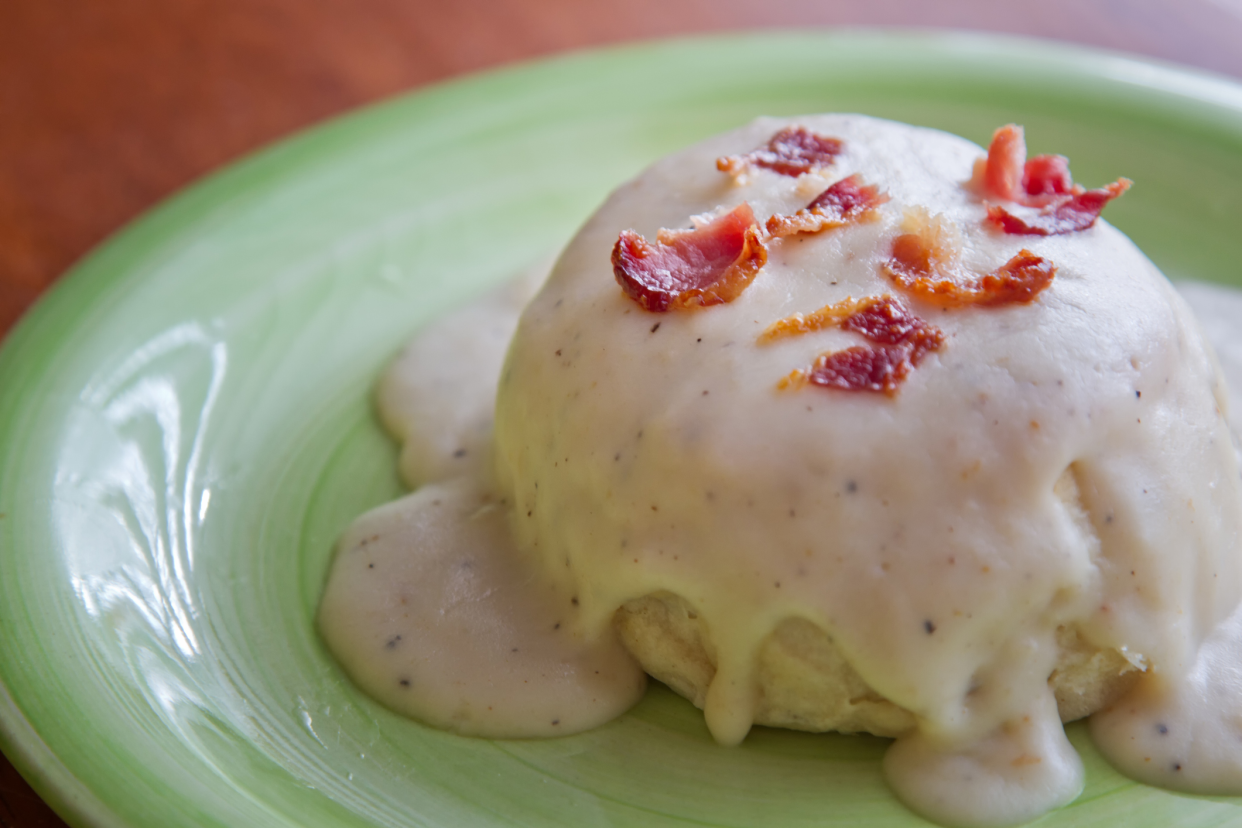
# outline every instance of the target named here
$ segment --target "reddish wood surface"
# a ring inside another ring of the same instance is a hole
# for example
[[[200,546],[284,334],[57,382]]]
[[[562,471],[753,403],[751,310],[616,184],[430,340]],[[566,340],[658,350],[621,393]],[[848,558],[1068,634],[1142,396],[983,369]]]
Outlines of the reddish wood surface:
[[[458,74],[553,52],[641,38],[730,29],[838,25],[933,26],[1018,33],[1135,52],[1242,77],[1242,0],[1038,0],[609,0],[495,0],[454,4],[421,0],[8,0],[0,3],[0,335],[68,267],[123,224],[190,181],[251,149],[351,107]],[[64,826],[0,756],[0,828]]]

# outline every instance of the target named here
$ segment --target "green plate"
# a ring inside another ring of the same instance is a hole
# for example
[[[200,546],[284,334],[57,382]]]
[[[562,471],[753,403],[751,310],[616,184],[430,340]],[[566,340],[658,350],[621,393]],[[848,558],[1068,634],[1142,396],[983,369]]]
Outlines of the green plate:
[[[315,635],[312,620],[336,534],[359,512],[399,493],[394,450],[372,418],[368,393],[379,370],[413,330],[562,244],[610,188],[665,152],[762,114],[851,110],[944,128],[983,142],[1000,123],[1024,122],[1032,151],[1068,154],[1077,179],[1094,186],[1126,174],[1138,183],[1108,214],[1174,276],[1242,284],[1242,88],[1224,80],[1119,56],[1041,43],[946,34],[883,34],[842,31],[722,37],[650,44],[562,57],[438,86],[335,121],[245,160],[189,189],[104,245],[49,293],[9,337],[0,360],[0,747],[64,817],[77,826],[687,826],[925,825],[891,797],[880,776],[881,740],[757,730],[739,750],[712,745],[697,711],[658,687],[625,718],[591,733],[552,741],[487,742],[432,731],[381,709],[349,684]],[[1242,825],[1242,801],[1186,797],[1133,784],[1108,768],[1077,725],[1069,730],[1087,765],[1087,790],[1073,806],[1047,816],[1041,825]]]

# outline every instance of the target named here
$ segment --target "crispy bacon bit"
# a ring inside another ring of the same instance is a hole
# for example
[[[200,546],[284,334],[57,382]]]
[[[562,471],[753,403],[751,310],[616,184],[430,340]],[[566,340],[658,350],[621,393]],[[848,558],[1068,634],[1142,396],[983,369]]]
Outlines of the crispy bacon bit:
[[[987,215],[988,220],[1008,234],[1042,236],[1064,234],[1087,229],[1093,225],[1104,207],[1109,201],[1123,194],[1133,184],[1130,180],[1123,178],[1103,188],[1095,189],[1064,196],[1038,211],[1033,211],[1023,218],[1000,206],[989,205]]]
[[[844,390],[881,391],[891,396],[896,393],[900,384],[928,353],[939,349],[944,341],[943,332],[916,316],[891,295],[857,300],[849,299],[820,309],[807,318],[816,320],[816,326],[795,329],[791,326],[769,338],[769,333],[788,320],[783,320],[768,328],[761,340],[818,330],[832,324],[860,334],[872,344],[821,354],[809,369],[795,371],[778,382],[778,388],[800,387],[809,384]],[[805,322],[800,314],[790,318]]]
[[[1073,194],[1075,187],[1070,174],[1067,157],[1060,155],[1039,155],[1025,162],[1023,187],[1026,196],[1031,197]]]
[[[659,230],[655,246],[637,233],[627,230],[620,234],[611,256],[615,277],[625,293],[648,311],[657,312],[706,306],[730,302],[743,292],[766,263],[767,252],[751,208],[745,202],[732,211],[692,230]]]
[[[822,354],[810,369],[794,371],[778,383],[778,388],[800,388],[808,384],[843,390],[883,392],[892,397],[909,374],[913,364],[903,349],[889,347],[855,346],[844,350]]]
[[[1052,262],[1025,249],[991,273],[971,281],[960,281],[944,278],[936,278],[923,268],[926,260],[918,251],[918,236],[904,235],[894,241],[894,257],[884,266],[897,286],[923,300],[945,307],[958,307],[970,305],[986,307],[1029,303],[1052,282],[1056,269]]]
[[[912,273],[920,276],[949,276],[958,270],[962,240],[956,224],[943,215],[932,215],[922,206],[906,208],[901,226],[905,233],[896,237],[893,243],[893,260],[900,263],[902,272]]]
[[[762,344],[778,339],[805,334],[840,325],[844,320],[874,300],[870,298],[856,300],[848,297],[840,302],[822,307],[808,315],[797,313],[776,321],[767,327],[759,336],[758,342]]]
[[[744,156],[725,156],[717,159],[717,169],[735,176],[744,173],[751,164],[788,176],[794,177],[830,166],[844,148],[844,142],[839,139],[819,135],[801,126],[790,126],[780,130],[763,146]]]
[[[989,148],[984,170],[983,183],[986,192],[999,198],[1016,201],[1021,200],[1026,149],[1023,128],[1012,123],[996,130]]]
[[[766,229],[770,235],[778,238],[803,233],[815,233],[827,229],[833,229],[853,223],[873,221],[878,217],[877,208],[889,200],[888,194],[881,193],[877,186],[864,184],[861,175],[854,174],[838,181],[829,187],[805,207],[792,215],[775,214],[766,222]]]
[[[1004,207],[988,206],[988,221],[1006,233],[1025,235],[1058,235],[1084,230],[1092,226],[1106,204],[1126,191],[1133,183],[1123,178],[1103,188],[1088,191],[1073,183],[1067,158],[1059,155],[1042,155],[1026,160],[1026,150],[1022,128],[1009,123],[995,132],[986,158],[977,163],[973,183],[985,195],[1013,202],[1030,211],[1023,218]]]
[[[891,257],[883,267],[897,286],[925,301],[945,307],[979,306],[988,307],[1032,302],[1053,280],[1056,269],[1052,262],[1025,249],[994,271],[981,277],[972,277],[961,272],[951,226],[940,216],[932,218],[923,209],[909,210],[903,225],[907,232],[894,238]]]
[[[909,347],[911,359],[916,365],[928,351],[938,350],[944,339],[943,333],[914,314],[895,298],[886,295],[876,298],[845,319],[841,324],[842,329],[857,332],[872,342],[883,345]]]

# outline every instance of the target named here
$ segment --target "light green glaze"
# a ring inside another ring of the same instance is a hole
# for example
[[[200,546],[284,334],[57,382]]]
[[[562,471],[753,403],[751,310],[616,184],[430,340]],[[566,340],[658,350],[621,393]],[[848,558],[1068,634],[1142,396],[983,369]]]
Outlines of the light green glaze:
[[[920,825],[889,794],[880,777],[881,740],[758,730],[737,750],[712,745],[697,711],[660,688],[623,719],[592,733],[554,741],[491,743],[436,732],[390,714],[349,686],[314,634],[312,620],[334,537],[355,514],[398,493],[394,451],[370,416],[368,389],[384,362],[418,326],[563,243],[607,190],[662,153],[762,114],[852,110],[950,129],[982,142],[1007,120],[1026,124],[1032,151],[1069,154],[1077,180],[1096,186],[1124,174],[1138,183],[1108,214],[1171,274],[1241,284],[1242,87],[1200,75],[1061,46],[950,35],[886,35],[840,32],[714,38],[643,45],[560,58],[442,85],[341,119],[256,155],[202,182],[130,227],[74,270],[11,334],[0,362],[0,746],[70,823],[81,826],[686,826]],[[1105,766],[1077,725],[1070,734],[1087,761],[1087,790],[1077,803],[1040,821],[1049,826],[1242,825],[1239,802],[1181,796],[1132,784]]]

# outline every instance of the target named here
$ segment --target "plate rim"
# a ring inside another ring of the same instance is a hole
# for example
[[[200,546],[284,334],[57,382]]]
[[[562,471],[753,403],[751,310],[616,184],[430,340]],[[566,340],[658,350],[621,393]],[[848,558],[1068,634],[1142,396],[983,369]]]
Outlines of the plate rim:
[[[228,191],[259,192],[279,186],[288,172],[316,157],[330,154],[336,136],[382,130],[387,120],[401,120],[407,107],[485,89],[498,82],[567,71],[577,64],[632,61],[689,49],[722,50],[730,45],[863,38],[915,48],[940,59],[966,64],[1003,53],[1022,65],[1059,63],[1060,75],[1123,83],[1141,93],[1154,94],[1216,122],[1225,122],[1242,137],[1242,81],[1209,71],[1132,53],[1043,38],[956,29],[845,27],[779,28],[654,38],[572,50],[483,69],[407,90],[327,118],[250,151],[202,175],[121,226],[66,270],[15,323],[0,344],[0,425],[13,419],[14,399],[33,365],[47,361],[56,349],[35,347],[60,320],[66,302],[82,294],[104,294],[134,275],[112,267],[113,261],[154,239],[184,232],[231,198]],[[11,694],[0,659],[0,750],[43,800],[66,822],[79,828],[126,828],[132,824],[119,817],[46,743]],[[13,545],[11,522],[0,528],[0,550],[21,554]],[[13,447],[0,447],[0,469],[12,462]],[[1138,73],[1128,80],[1118,77],[1122,67]],[[274,180],[261,181],[266,173],[280,173]]]

